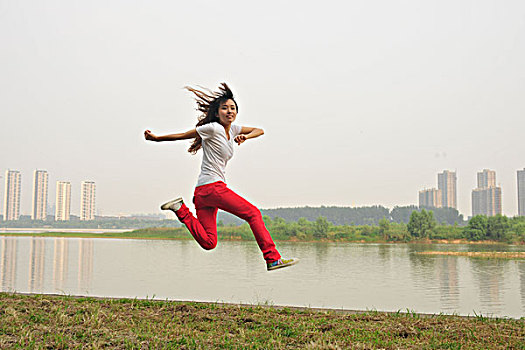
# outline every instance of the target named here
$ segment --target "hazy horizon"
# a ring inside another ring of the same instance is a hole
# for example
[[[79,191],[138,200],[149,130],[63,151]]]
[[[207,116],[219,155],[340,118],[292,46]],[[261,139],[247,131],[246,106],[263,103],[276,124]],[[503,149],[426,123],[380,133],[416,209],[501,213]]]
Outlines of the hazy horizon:
[[[131,212],[126,213],[122,212],[110,214],[99,213],[98,206],[98,200],[97,203],[97,215],[107,216],[122,215],[128,216],[139,215],[163,215],[170,219],[175,219],[175,217],[169,212],[159,210],[155,210],[148,212]],[[418,206],[418,202],[402,205],[394,205],[390,207],[378,203],[374,204],[353,206],[349,205],[327,205],[325,204],[313,205],[287,206],[290,207],[302,207],[306,206],[313,207],[329,206],[348,207],[353,208],[357,207],[378,206],[382,206],[392,210],[396,206],[408,206],[413,205]],[[47,210],[50,215],[54,215],[54,211],[51,210],[56,203],[54,201],[56,193],[56,180],[53,183],[49,182],[48,195],[48,205]],[[25,187],[27,187],[26,191],[22,188],[22,197],[24,192],[32,193],[33,173],[31,173],[30,183],[26,180]],[[76,198],[80,204],[80,189],[81,185],[79,181],[75,194],[75,188],[72,188],[72,198]],[[21,215],[31,216],[31,208],[29,207],[27,212],[21,212]],[[283,206],[278,206],[274,207],[259,207],[262,209],[272,209],[283,208]],[[79,216],[79,212],[72,211],[71,215]],[[460,212],[466,219],[470,214]],[[4,179],[6,175],[0,175],[0,179]],[[2,181],[2,190],[4,190],[4,181]],[[23,176],[22,177],[22,187],[24,186]],[[75,203],[72,203],[72,207],[75,207]],[[437,188],[437,180],[436,185],[432,188]],[[25,200],[28,200],[32,203],[31,198]],[[2,205],[4,199],[2,195]],[[28,206],[23,204],[23,208]],[[67,180],[57,180],[60,181],[69,181]],[[11,170],[19,170],[17,169],[8,169]],[[48,170],[44,169],[36,169],[39,170]],[[89,180],[81,180],[84,181],[91,181]],[[28,203],[20,203],[24,204]]]
[[[476,173],[486,169],[495,170],[497,182],[502,188],[503,215],[517,215],[517,170],[525,168],[525,112],[525,3],[518,1],[362,1],[310,3],[297,1],[256,3],[200,1],[194,2],[146,1],[0,2],[0,108],[3,136],[0,140],[0,193],[3,207],[5,169],[14,169],[22,172],[21,214],[30,214],[33,170],[41,169],[49,171],[49,202],[54,204],[56,180],[72,182],[72,213],[78,213],[81,180],[96,182],[97,215],[159,213],[159,204],[181,194],[190,205],[202,155],[192,156],[187,151],[190,142],[152,143],[142,139],[145,128],[160,134],[193,129],[198,117],[192,96],[182,88],[187,85],[214,88],[224,81],[230,85],[239,103],[238,124],[264,128],[265,135],[236,147],[226,173],[229,186],[261,208],[331,205],[356,207],[374,205],[389,207],[418,204],[418,190],[437,187],[437,174],[445,170],[457,171],[458,210],[466,217],[471,215],[471,192],[476,186]]]

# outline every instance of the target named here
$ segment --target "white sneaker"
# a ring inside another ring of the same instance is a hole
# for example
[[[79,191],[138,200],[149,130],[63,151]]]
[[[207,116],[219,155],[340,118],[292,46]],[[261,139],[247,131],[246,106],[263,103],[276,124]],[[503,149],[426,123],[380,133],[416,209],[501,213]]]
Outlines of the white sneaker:
[[[160,208],[163,210],[171,210],[174,212],[178,211],[181,207],[183,203],[183,201],[182,197],[180,197],[165,203],[163,204],[162,204]]]

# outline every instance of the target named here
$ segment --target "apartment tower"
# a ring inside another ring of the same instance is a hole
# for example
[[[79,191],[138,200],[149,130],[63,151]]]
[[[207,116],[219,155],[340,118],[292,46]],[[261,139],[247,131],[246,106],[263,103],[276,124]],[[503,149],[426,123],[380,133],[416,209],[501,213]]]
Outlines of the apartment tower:
[[[525,167],[523,170],[518,170],[517,173],[518,199],[518,215],[521,216],[525,216]]]
[[[495,171],[487,169],[485,169],[481,172],[477,172],[477,182],[478,188],[491,188],[496,187],[496,175]]]
[[[90,181],[83,181],[81,184],[81,195],[80,216],[80,220],[95,220],[95,183]]]
[[[442,206],[442,191],[438,189],[432,188],[430,189],[426,189],[419,191],[419,207],[427,207],[438,208]]]
[[[4,221],[18,220],[20,213],[20,203],[21,181],[21,173],[16,170],[7,170],[5,174],[5,183],[4,200],[3,217]]]
[[[482,172],[477,173],[477,183],[478,187],[472,191],[472,216],[481,215],[494,216],[502,213],[502,196],[501,187],[496,186],[496,172],[485,168]]]
[[[47,215],[48,184],[48,175],[47,171],[43,170],[34,170],[33,183],[32,208],[31,216],[32,220],[45,220]]]
[[[69,221],[70,219],[71,190],[71,182],[57,181],[56,190],[56,200],[55,217],[55,221]]]
[[[456,173],[448,170],[444,170],[443,172],[438,174],[438,189],[441,190],[441,197],[442,199],[441,206],[444,207],[454,208],[457,209],[457,201],[456,186],[457,180]]]

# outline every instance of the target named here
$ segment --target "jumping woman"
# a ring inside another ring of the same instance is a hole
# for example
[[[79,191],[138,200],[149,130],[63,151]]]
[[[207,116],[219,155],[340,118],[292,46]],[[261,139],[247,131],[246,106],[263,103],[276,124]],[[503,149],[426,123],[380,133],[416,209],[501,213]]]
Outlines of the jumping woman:
[[[197,108],[202,114],[199,118],[195,128],[187,132],[157,136],[149,130],[144,131],[145,139],[156,142],[194,139],[188,151],[194,155],[201,147],[203,151],[201,170],[194,193],[193,201],[195,205],[197,218],[191,213],[180,197],[162,205],[160,209],[173,211],[181,222],[186,226],[194,238],[203,249],[210,250],[217,246],[217,231],[216,220],[218,208],[239,217],[248,222],[260,249],[267,264],[268,271],[297,264],[298,259],[282,259],[263,221],[260,211],[253,205],[227,187],[225,177],[225,169],[228,161],[232,158],[234,149],[233,141],[240,145],[245,141],[263,135],[264,131],[259,128],[241,126],[234,124],[238,111],[238,107],[232,92],[226,83],[222,83],[218,92],[203,91],[185,87],[196,96]]]

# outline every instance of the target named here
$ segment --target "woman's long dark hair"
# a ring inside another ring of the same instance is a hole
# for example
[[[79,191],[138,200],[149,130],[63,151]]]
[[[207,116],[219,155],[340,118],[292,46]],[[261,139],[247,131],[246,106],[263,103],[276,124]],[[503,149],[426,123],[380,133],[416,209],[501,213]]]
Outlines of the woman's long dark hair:
[[[205,91],[199,90],[189,87],[184,87],[186,89],[194,94],[197,105],[197,110],[203,113],[198,118],[198,122],[195,127],[204,125],[213,122],[219,122],[218,112],[220,105],[230,99],[234,101],[237,110],[238,112],[238,107],[232,92],[226,83],[221,83],[218,92],[214,92],[204,88]],[[194,154],[202,147],[202,138],[198,134],[187,151]]]

